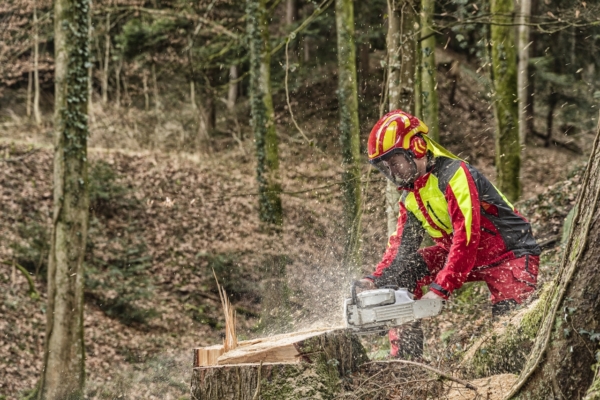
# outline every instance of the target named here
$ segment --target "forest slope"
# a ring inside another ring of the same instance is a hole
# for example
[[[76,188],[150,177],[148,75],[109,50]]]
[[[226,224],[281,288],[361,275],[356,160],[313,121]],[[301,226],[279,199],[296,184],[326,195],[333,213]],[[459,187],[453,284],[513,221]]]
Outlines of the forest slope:
[[[88,392],[90,398],[177,398],[188,394],[191,347],[218,343],[224,326],[212,273],[213,268],[233,298],[238,311],[242,337],[252,335],[260,314],[261,274],[281,256],[286,258],[291,296],[291,314],[287,329],[338,323],[340,302],[351,278],[340,261],[343,241],[338,223],[341,213],[340,170],[335,130],[337,113],[333,72],[323,78],[292,93],[301,123],[317,142],[321,152],[295,142],[285,107],[276,107],[282,160],[284,225],[282,241],[263,232],[258,221],[252,143],[248,139],[237,145],[229,136],[219,135],[213,154],[168,153],[157,150],[91,149],[92,210],[86,262],[86,305],[85,316]],[[45,266],[50,222],[52,153],[49,143],[26,126],[17,126],[4,132],[0,146],[0,229],[4,239],[0,244],[0,260],[17,262],[32,272],[40,300],[27,297],[28,283],[19,271],[7,265],[0,266],[0,370],[0,395],[16,399],[34,386],[40,373],[45,319]],[[493,178],[492,112],[480,86],[467,75],[456,85],[455,102],[450,104],[451,80],[440,74],[442,142]],[[546,199],[534,197],[565,176],[582,159],[557,148],[530,147],[525,156],[523,178],[524,198],[533,198],[528,207],[541,233],[554,235],[569,208],[554,213],[554,225],[548,225]],[[365,203],[363,248],[366,271],[377,261],[386,244],[383,202],[384,181],[376,174],[369,175],[366,164],[362,176],[370,181]],[[457,342],[447,339],[462,311],[459,306],[433,329],[432,344],[446,334],[444,344],[468,341],[463,334]],[[376,115],[376,104],[364,103],[363,138]],[[563,194],[567,201],[576,194],[576,187],[567,187]],[[92,137],[98,137],[110,134],[97,125]],[[281,91],[276,96],[276,104],[285,104]]]

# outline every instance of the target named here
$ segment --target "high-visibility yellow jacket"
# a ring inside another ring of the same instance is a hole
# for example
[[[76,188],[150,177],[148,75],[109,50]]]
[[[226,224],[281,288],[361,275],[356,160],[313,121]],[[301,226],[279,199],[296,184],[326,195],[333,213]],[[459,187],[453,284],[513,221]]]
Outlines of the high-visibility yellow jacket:
[[[539,255],[541,251],[532,234],[530,224],[496,188],[475,168],[463,161],[448,154],[435,157],[435,164],[429,172],[416,180],[413,188],[404,191],[399,204],[400,208],[396,232],[390,237],[387,250],[373,274],[369,276],[378,286],[393,283],[396,275],[402,273],[403,261],[418,250],[425,233],[449,253],[443,269],[436,276],[429,288],[445,297],[463,285],[472,270],[496,265],[506,260],[527,255]]]

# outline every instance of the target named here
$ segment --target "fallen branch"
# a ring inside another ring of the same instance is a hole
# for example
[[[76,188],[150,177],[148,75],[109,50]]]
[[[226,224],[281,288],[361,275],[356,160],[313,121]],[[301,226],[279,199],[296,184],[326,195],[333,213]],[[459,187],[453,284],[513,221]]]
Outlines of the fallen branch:
[[[16,157],[4,158],[0,158],[0,162],[6,162],[8,163],[13,162],[17,162],[24,159],[29,156],[37,152],[40,149],[32,149],[28,151],[20,156]]]
[[[29,294],[32,299],[37,299],[40,297],[39,294],[35,288],[35,286],[30,274],[29,273],[24,267],[17,263],[13,261],[0,261],[0,263],[1,263],[8,266],[13,266],[23,273],[22,274],[26,277],[29,285]]]
[[[468,382],[452,376],[446,373],[428,365],[412,361],[404,360],[389,360],[387,361],[375,361],[364,364],[364,365],[375,364],[390,364],[394,363],[410,365],[419,367],[430,371],[435,373],[440,376],[446,379],[460,384],[471,390],[477,391],[477,387]]]

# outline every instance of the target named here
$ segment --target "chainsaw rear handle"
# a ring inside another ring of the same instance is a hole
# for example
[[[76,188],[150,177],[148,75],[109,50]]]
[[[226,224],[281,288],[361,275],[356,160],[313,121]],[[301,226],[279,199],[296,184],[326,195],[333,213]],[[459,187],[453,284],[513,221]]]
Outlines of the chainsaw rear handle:
[[[351,292],[352,304],[358,304],[357,302],[357,298],[356,287],[360,287],[359,280],[355,280],[351,282]],[[398,290],[398,286],[392,285],[386,285],[381,287],[377,287],[377,289],[391,289]]]

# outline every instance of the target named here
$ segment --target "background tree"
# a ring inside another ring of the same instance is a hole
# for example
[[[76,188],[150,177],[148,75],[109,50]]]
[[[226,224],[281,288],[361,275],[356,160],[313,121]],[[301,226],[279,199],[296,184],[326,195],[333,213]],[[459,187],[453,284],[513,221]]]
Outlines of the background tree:
[[[518,76],[519,119],[519,142],[521,146],[525,145],[528,127],[528,119],[530,115],[529,109],[531,108],[530,102],[533,100],[530,95],[529,80],[529,63],[530,31],[529,27],[531,11],[531,0],[521,0],[520,8],[518,38]]]
[[[416,4],[410,0],[388,0],[388,29],[387,40],[388,62],[388,111],[400,109],[414,115],[415,111],[414,93],[415,93],[414,83],[416,68],[416,46],[415,26],[417,19]],[[400,196],[396,186],[387,181],[386,194],[386,209],[388,233],[390,235],[396,231],[398,215],[398,203]]]
[[[37,6],[34,2],[33,22],[34,26],[34,59],[33,67],[34,85],[33,110],[35,124],[39,126],[41,124],[42,120],[40,109],[40,91],[39,68],[39,24],[37,16]]]
[[[273,103],[271,93],[270,69],[271,51],[269,40],[268,20],[265,0],[247,0],[246,6],[248,35],[250,54],[250,102],[256,150],[257,164],[256,168],[259,193],[260,218],[263,222],[277,226],[282,224],[281,186],[279,172],[278,142],[274,119]]]
[[[422,0],[420,17],[421,35],[420,47],[421,55],[421,88],[422,110],[422,118],[429,128],[429,136],[439,142],[439,118],[438,111],[439,107],[438,100],[437,79],[437,66],[435,58],[436,37],[433,28],[433,19],[435,8],[435,0]]]
[[[514,8],[512,0],[491,0],[492,19],[491,34],[492,61],[494,90],[494,110],[496,122],[496,160],[497,182],[498,188],[512,201],[516,201],[520,195],[520,170],[521,166],[520,153],[517,92],[516,54],[514,29],[511,25]]]
[[[346,265],[355,267],[360,265],[360,241],[361,187],[360,158],[360,141],[358,107],[358,94],[356,66],[356,51],[354,39],[354,17],[353,2],[349,0],[335,0],[335,13],[337,36],[338,74],[338,95],[340,114],[340,134],[342,150],[342,160],[344,171],[342,177],[343,182],[342,187],[344,194],[344,223],[346,238],[344,261]]]
[[[44,355],[44,366],[39,387],[39,399],[66,399],[82,397],[85,374],[85,359],[83,321],[84,268],[83,263],[87,236],[89,207],[87,165],[88,112],[89,19],[90,5],[89,0],[56,0],[54,9],[55,25],[55,102],[54,121],[55,143],[54,172],[54,204],[51,246],[48,264],[48,294],[46,340]]]

